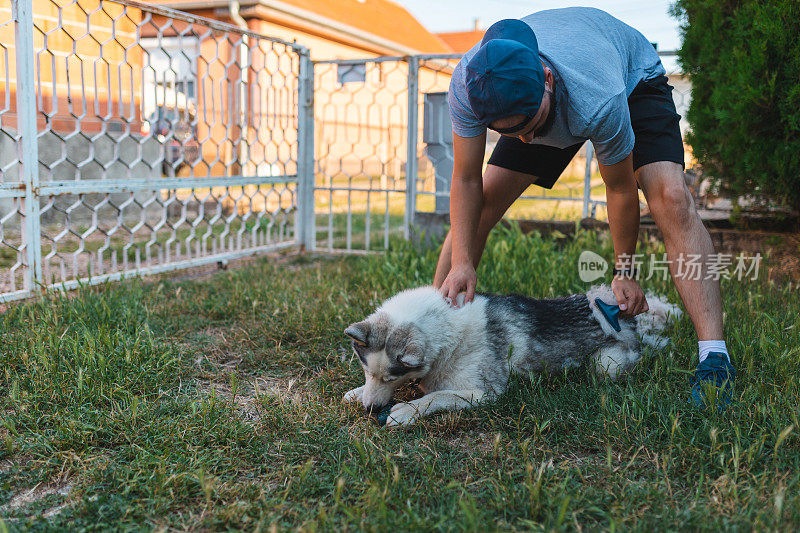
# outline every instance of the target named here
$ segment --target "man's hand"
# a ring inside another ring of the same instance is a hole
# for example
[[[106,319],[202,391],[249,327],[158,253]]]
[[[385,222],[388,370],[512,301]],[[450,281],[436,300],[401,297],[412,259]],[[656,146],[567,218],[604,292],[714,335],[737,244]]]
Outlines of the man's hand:
[[[444,297],[449,299],[452,305],[456,305],[458,294],[465,292],[464,304],[470,302],[474,299],[477,278],[475,268],[471,263],[461,263],[453,266],[448,274],[439,290]]]
[[[629,316],[633,316],[650,310],[643,291],[635,279],[627,277],[616,277],[612,280],[611,287],[619,305],[621,314]]]

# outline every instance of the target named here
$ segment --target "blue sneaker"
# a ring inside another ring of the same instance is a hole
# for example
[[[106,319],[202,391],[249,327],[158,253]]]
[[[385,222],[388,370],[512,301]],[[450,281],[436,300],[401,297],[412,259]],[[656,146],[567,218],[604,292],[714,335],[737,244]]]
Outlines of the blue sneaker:
[[[690,380],[692,388],[690,401],[694,407],[705,408],[709,403],[717,406],[717,411],[722,412],[731,403],[735,378],[735,370],[724,353],[712,352],[698,366]],[[715,398],[707,398],[707,394],[714,394]]]

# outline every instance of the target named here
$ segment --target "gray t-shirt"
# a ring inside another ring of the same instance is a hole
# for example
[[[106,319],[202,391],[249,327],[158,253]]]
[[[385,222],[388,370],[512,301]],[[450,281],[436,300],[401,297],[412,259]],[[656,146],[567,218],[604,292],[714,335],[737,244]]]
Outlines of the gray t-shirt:
[[[638,31],[601,10],[585,7],[574,7],[541,11],[522,18],[535,32],[543,62],[552,70],[555,78],[556,116],[552,129],[546,136],[534,138],[534,143],[563,148],[591,139],[598,159],[601,164],[614,164],[625,158],[633,150],[634,138],[627,102],[627,98],[641,80],[666,74],[658,55],[651,43]],[[465,85],[466,65],[479,48],[480,42],[458,62],[450,82],[449,97],[450,113],[454,132],[461,137],[476,137],[486,130],[471,111]]]

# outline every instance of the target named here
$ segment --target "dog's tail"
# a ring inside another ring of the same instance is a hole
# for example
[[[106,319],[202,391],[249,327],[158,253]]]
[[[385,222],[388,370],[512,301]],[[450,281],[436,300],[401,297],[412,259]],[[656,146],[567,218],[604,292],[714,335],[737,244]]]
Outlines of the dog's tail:
[[[642,340],[646,344],[656,348],[664,347],[668,340],[660,335],[667,327],[681,316],[682,312],[678,306],[667,301],[665,297],[650,292],[646,294],[649,311],[636,316],[636,333]],[[609,286],[599,285],[591,288],[587,293],[591,308],[596,318],[606,333],[623,340],[625,329],[620,334],[614,331],[606,320],[602,318],[593,302],[596,297],[607,303],[612,304],[617,302]]]

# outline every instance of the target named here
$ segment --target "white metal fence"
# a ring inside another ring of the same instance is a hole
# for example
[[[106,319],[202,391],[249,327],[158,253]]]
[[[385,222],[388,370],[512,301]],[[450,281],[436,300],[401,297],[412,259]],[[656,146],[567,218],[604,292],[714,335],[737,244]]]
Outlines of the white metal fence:
[[[446,91],[459,55],[428,55],[311,62],[307,48],[202,17],[127,0],[0,0],[0,302],[27,297],[46,287],[69,288],[135,274],[154,273],[288,247],[353,252],[385,249],[393,238],[406,238],[423,213],[447,213],[453,137],[446,112]],[[589,155],[581,153],[553,190],[529,189],[514,207],[516,216],[541,216],[541,206],[571,206],[558,215],[573,218],[593,214],[605,204],[602,183]],[[688,105],[689,87],[683,77],[673,75],[676,103],[682,114]],[[487,157],[496,139],[489,135]]]
[[[407,237],[417,212],[446,211],[449,200],[449,174],[440,170],[452,161],[452,148],[443,137],[450,133],[449,121],[435,120],[435,127],[427,128],[424,118],[432,102],[440,104],[445,101],[451,73],[461,55],[421,55],[406,57],[380,57],[367,59],[314,61],[315,81],[316,247],[324,250],[366,251],[386,248],[392,235]]]
[[[0,302],[25,297],[44,286],[69,287],[140,273],[155,273],[303,243],[303,209],[313,209],[312,155],[303,143],[309,138],[311,73],[308,51],[303,47],[188,14],[125,0],[4,0],[0,5],[0,239]]]

